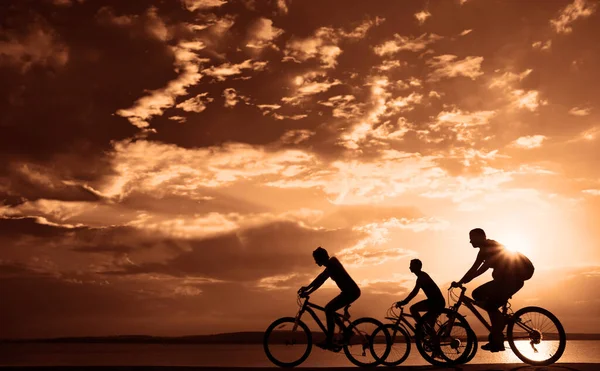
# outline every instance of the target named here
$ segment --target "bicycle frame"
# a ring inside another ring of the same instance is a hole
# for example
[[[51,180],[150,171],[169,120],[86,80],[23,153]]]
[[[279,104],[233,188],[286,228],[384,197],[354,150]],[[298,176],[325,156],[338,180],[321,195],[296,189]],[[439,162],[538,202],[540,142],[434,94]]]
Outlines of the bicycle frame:
[[[292,330],[295,331],[298,325],[297,323],[305,312],[309,313],[315,321],[324,334],[327,334],[327,329],[320,319],[316,313],[314,309],[325,312],[325,308],[313,303],[309,302],[309,298],[307,296],[304,302],[301,307],[296,316],[296,322]],[[350,316],[346,308],[344,315],[339,313],[335,312],[335,321],[343,332],[347,328],[343,321],[349,321]]]
[[[462,304],[471,311],[479,320],[486,328],[490,332],[492,331],[491,324],[487,322],[480,312],[480,311],[475,308],[475,300],[465,295],[466,288],[460,286],[461,292],[459,298],[455,304],[451,308],[454,312],[458,313],[458,310]],[[528,332],[535,330],[531,327],[519,320],[515,321],[515,320],[511,314],[508,314],[508,307],[506,303],[502,307],[502,314],[504,318],[506,326],[509,322],[513,322],[517,325],[522,329]],[[513,339],[529,339],[529,335],[526,336],[518,337],[513,336]]]
[[[469,297],[465,295],[466,288],[461,287],[461,293],[456,303],[452,307],[451,305],[452,310],[458,313],[460,306],[463,305],[470,310],[485,327],[489,331],[491,331],[491,324],[487,322],[487,321],[482,315],[475,307],[475,301]],[[502,313],[506,316],[507,307],[504,304]]]

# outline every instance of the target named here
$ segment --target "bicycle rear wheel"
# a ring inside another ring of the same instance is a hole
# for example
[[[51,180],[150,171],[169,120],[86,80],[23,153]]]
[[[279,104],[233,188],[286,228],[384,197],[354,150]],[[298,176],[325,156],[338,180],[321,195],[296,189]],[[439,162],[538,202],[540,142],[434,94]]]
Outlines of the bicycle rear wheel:
[[[390,335],[381,322],[373,318],[365,317],[353,321],[344,333],[344,340],[343,349],[346,356],[352,363],[360,367],[373,367],[382,363],[388,356],[390,352],[391,342]]]
[[[463,316],[449,309],[445,308],[440,312],[431,312],[427,314],[422,318],[417,326],[417,338],[416,345],[419,352],[426,361],[436,366],[450,366],[465,363],[473,351],[473,347],[476,341],[476,336],[466,321]]]
[[[284,317],[275,321],[269,326],[265,332],[263,340],[263,345],[265,353],[269,360],[276,365],[282,367],[294,367],[299,365],[307,359],[312,349],[312,335],[308,327],[300,320],[296,321],[295,317]]]
[[[404,328],[391,324],[386,324],[376,330],[374,334],[375,341],[384,340],[382,331],[387,330],[390,336],[390,350],[389,354],[382,362],[383,365],[390,367],[394,367],[404,362],[409,355],[411,348],[411,343],[410,336]]]
[[[562,355],[566,346],[566,335],[563,327],[559,320],[548,310],[538,307],[531,306],[520,309],[513,316],[507,327],[507,339],[510,346],[516,356],[524,362],[533,365],[548,365],[556,362]]]

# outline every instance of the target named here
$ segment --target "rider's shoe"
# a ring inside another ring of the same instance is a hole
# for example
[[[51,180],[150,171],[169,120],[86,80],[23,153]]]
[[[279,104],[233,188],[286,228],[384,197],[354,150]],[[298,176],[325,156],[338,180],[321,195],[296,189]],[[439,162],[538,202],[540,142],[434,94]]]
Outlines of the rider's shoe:
[[[328,341],[326,340],[321,342],[315,343],[315,346],[325,350],[331,350],[335,348],[335,344],[331,341]]]
[[[481,346],[481,349],[484,350],[492,352],[497,352],[506,350],[505,349],[504,344],[494,344],[490,342]]]
[[[437,359],[442,359],[444,358],[444,354],[440,351],[434,351],[432,354],[432,358],[434,359],[439,358]]]

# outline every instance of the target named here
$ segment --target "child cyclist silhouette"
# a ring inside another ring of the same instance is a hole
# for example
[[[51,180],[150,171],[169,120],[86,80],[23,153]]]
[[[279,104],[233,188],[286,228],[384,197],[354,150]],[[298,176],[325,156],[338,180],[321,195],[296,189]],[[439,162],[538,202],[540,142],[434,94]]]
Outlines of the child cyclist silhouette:
[[[397,302],[395,307],[399,307],[408,304],[418,293],[422,289],[426,296],[426,299],[416,303],[410,307],[411,314],[417,322],[421,319],[420,312],[427,312],[432,311],[437,312],[442,310],[445,306],[445,300],[439,288],[430,276],[426,272],[422,271],[422,262],[418,259],[414,259],[410,261],[409,269],[418,277],[414,288],[405,299]]]
[[[325,270],[316,277],[310,285],[301,287],[298,293],[308,295],[320,288],[325,281],[330,278],[335,282],[341,291],[339,295],[334,298],[324,307],[327,321],[327,326],[326,341],[314,344],[324,349],[330,349],[334,347],[333,338],[335,327],[335,312],[340,309],[350,304],[360,297],[361,292],[358,286],[350,276],[336,257],[330,257],[327,251],[321,247],[319,247],[313,251],[313,256],[316,264],[320,266],[325,266]]]

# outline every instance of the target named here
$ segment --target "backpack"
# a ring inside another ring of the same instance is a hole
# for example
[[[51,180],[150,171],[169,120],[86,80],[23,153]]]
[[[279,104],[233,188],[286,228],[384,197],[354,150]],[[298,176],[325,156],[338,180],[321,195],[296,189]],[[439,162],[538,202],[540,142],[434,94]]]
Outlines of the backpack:
[[[512,270],[513,274],[519,278],[524,281],[529,279],[533,276],[535,268],[532,262],[525,255],[520,252],[509,252],[510,256],[508,257]]]
[[[494,241],[490,240],[489,244],[495,247],[492,258],[494,261],[493,265],[494,271],[492,275],[493,278],[516,278],[523,281],[529,280],[533,276],[535,268],[532,262],[523,253],[516,251],[511,251]]]

